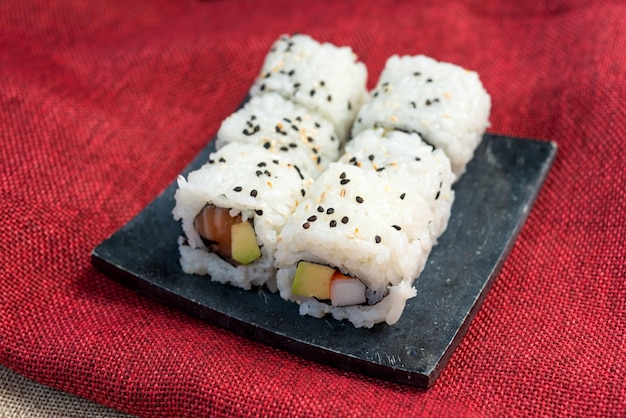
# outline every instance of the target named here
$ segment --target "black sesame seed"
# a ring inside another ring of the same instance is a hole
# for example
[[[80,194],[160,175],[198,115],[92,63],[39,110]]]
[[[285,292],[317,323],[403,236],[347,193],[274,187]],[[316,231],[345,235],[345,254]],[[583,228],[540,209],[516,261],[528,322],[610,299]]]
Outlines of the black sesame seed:
[[[344,172],[342,172],[339,177],[341,179],[345,179],[346,177],[346,173]]]
[[[371,153],[368,157],[369,161],[373,161],[375,158],[376,157],[372,154]]]
[[[314,142],[314,138],[313,138],[310,136],[308,136],[307,139],[308,142],[310,143]]]
[[[432,103],[430,99],[427,99],[425,103],[427,106],[430,106]]]
[[[341,220],[341,221],[343,224],[347,224],[349,220],[350,219],[346,216],[344,216]]]
[[[259,216],[262,216],[263,215],[263,211],[261,209],[257,209],[256,211],[255,209],[255,213]]]
[[[251,115],[250,118],[250,120],[255,120],[256,119],[256,115]]]
[[[311,89],[309,93],[312,98],[315,94],[315,89]]]
[[[314,148],[311,148],[311,150],[314,154],[318,154],[318,149],[316,147],[312,147]]]
[[[404,200],[404,199],[406,195],[406,193],[402,193],[400,196],[400,199],[403,200]]]
[[[381,167],[376,169],[377,172],[381,172],[381,171],[385,170],[385,167]]]
[[[317,207],[317,211],[321,213],[324,212],[324,209],[321,205]]]
[[[375,241],[376,243],[380,243],[382,239],[381,238],[381,237],[377,235],[376,237],[375,235]]]
[[[291,119],[290,119],[286,117],[284,117],[283,120],[288,123],[291,123]]]
[[[327,101],[330,101],[328,102],[332,101],[332,96],[329,94],[327,97]]]
[[[261,162],[256,165],[259,167],[265,167],[267,164],[265,162]]]
[[[326,212],[328,215],[329,213],[329,215],[334,213],[334,208],[328,208]]]
[[[264,78],[268,78],[272,75],[270,74],[272,73],[268,72],[264,74]]]
[[[321,162],[321,157],[318,156],[316,162],[318,164],[322,163]]]
[[[288,147],[287,146],[283,146],[279,148],[281,149],[279,150],[284,151],[288,151]]]
[[[314,123],[315,127],[319,128],[322,126],[317,122]]]
[[[361,123],[362,122],[362,118],[360,116],[357,120],[358,123]]]
[[[253,189],[252,191],[251,189],[250,196],[255,197],[256,197],[258,193],[257,190]]]
[[[265,84],[261,84],[260,89],[262,91],[266,90],[265,89]]]
[[[208,161],[209,164],[214,164],[215,161],[210,159]]]
[[[344,185],[350,182],[350,179],[342,179],[340,182],[341,185]]]
[[[304,229],[308,229],[310,228],[310,224],[309,222],[305,222],[302,226]]]
[[[293,125],[291,126],[294,131],[299,132],[299,128],[295,125]]]
[[[279,164],[279,160],[273,160],[271,161],[275,164]]]
[[[264,170],[264,174],[270,177],[271,177],[271,172],[267,171],[269,170]]]
[[[305,196],[306,192],[304,189],[301,189],[301,193],[303,197]]]
[[[302,120],[303,119],[299,116],[298,115],[295,119],[296,121],[301,122]]]
[[[295,143],[289,143],[288,147],[289,146],[291,148],[296,148],[297,146],[297,144]]]
[[[294,167],[296,170],[299,176],[303,181],[304,179],[305,178],[301,172],[301,171],[297,165],[294,165]]]
[[[380,93],[376,92],[373,94],[373,98],[374,96],[375,98],[379,96],[377,95]]]
[[[236,186],[233,190],[233,191],[238,192],[242,191],[242,187],[240,186]]]
[[[263,145],[265,149],[269,149],[271,146],[270,142],[265,142]]]
[[[253,132],[251,133],[256,133],[260,131],[260,125],[256,125],[255,127],[254,125]]]
[[[359,203],[363,203],[364,201],[364,199],[360,196],[356,196],[356,202]]]
[[[393,228],[399,231],[401,230],[401,227],[397,225],[392,225]]]
[[[301,85],[301,83],[294,83],[293,87],[296,89],[298,89]]]
[[[320,81],[320,86],[323,86],[321,87],[325,86],[325,81],[321,80]]]
[[[440,101],[439,98],[435,98],[434,100],[433,98],[433,102],[439,102]]]
[[[347,107],[349,111],[352,110],[352,106],[350,101],[347,102]]]
[[[416,156],[415,159],[415,161],[421,161],[421,158]]]
[[[310,216],[307,220],[311,222],[313,222],[317,220],[317,216],[315,215],[311,215],[313,216]]]
[[[416,109],[416,103],[414,102],[410,102],[410,103],[414,109],[415,107]]]
[[[440,191],[437,191],[435,198],[435,200],[439,200],[438,199],[440,196]]]
[[[263,174],[262,171],[258,170],[256,172],[256,176],[258,177],[262,175]]]
[[[337,223],[335,220],[331,220],[329,223],[329,225],[332,229],[332,227],[336,227]]]
[[[293,76],[295,74],[295,70],[294,69],[290,70],[287,74],[290,76]]]
[[[430,78],[429,77],[426,81],[427,83],[431,83],[433,80]]]
[[[421,74],[421,72],[414,72],[413,75],[416,76],[420,76]]]
[[[227,161],[222,157],[217,161],[224,163]]]
[[[354,163],[357,162],[357,158],[355,156],[353,157],[349,160],[350,163]]]

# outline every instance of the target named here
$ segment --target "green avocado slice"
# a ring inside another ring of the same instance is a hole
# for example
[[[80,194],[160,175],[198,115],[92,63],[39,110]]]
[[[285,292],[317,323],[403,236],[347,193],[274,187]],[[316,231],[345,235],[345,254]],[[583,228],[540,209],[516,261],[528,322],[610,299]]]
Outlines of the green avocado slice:
[[[250,222],[245,221],[231,225],[231,247],[232,259],[244,265],[249,264],[260,258],[261,252],[258,244],[257,243],[254,228]]]
[[[330,285],[335,269],[327,266],[305,261],[300,261],[297,266],[294,281],[292,285],[292,293],[297,296],[308,297],[314,297],[320,300],[325,300],[330,299]]]

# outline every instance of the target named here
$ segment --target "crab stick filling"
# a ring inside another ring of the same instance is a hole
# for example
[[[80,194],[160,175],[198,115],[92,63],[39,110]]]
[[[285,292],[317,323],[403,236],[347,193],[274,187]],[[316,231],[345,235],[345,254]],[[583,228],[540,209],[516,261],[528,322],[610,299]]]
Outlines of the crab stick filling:
[[[292,292],[295,296],[308,297],[314,297],[319,300],[329,300],[333,306],[339,306],[360,305],[368,302],[367,289],[364,283],[359,279],[347,276],[343,274],[334,268],[329,266],[306,261],[300,261],[297,266],[294,279],[292,286]]]

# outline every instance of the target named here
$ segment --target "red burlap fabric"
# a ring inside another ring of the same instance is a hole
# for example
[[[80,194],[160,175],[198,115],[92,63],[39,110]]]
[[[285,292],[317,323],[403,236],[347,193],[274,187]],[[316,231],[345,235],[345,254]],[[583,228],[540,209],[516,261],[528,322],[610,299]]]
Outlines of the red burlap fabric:
[[[0,229],[0,363],[37,381],[141,416],[265,415],[502,416],[552,415],[615,416],[626,414],[626,156],[626,6],[625,2],[562,0],[547,2],[488,1],[315,1],[31,1],[0,2],[0,185],[3,217]],[[93,269],[89,251],[137,213],[167,185],[215,133],[221,121],[234,110],[249,88],[271,43],[282,33],[305,32],[320,40],[351,45],[368,67],[372,87],[388,55],[421,53],[477,70],[493,99],[492,132],[555,141],[559,147],[557,160],[512,252],[477,317],[436,385],[427,392],[326,367],[248,340],[145,299]]]

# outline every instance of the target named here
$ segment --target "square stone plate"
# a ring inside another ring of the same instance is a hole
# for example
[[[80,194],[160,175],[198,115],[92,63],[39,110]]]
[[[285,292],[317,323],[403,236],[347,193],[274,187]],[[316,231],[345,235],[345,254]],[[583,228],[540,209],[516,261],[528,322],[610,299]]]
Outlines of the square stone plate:
[[[400,321],[393,326],[379,324],[370,329],[356,329],[349,323],[327,318],[321,319],[299,316],[297,306],[262,288],[246,291],[212,282],[207,276],[186,275],[180,268],[177,239],[183,233],[179,224],[170,215],[175,203],[173,196],[177,185],[173,183],[138,215],[95,248],[92,254],[92,262],[96,268],[141,294],[252,339],[325,364],[395,382],[426,388],[434,383],[467,330],[510,251],[524,223],[554,160],[556,149],[555,143],[486,134],[465,174],[454,186],[456,197],[448,227],[432,251],[425,269],[415,284],[418,296],[409,300]],[[214,149],[213,140],[189,166],[183,174],[200,167]]]

